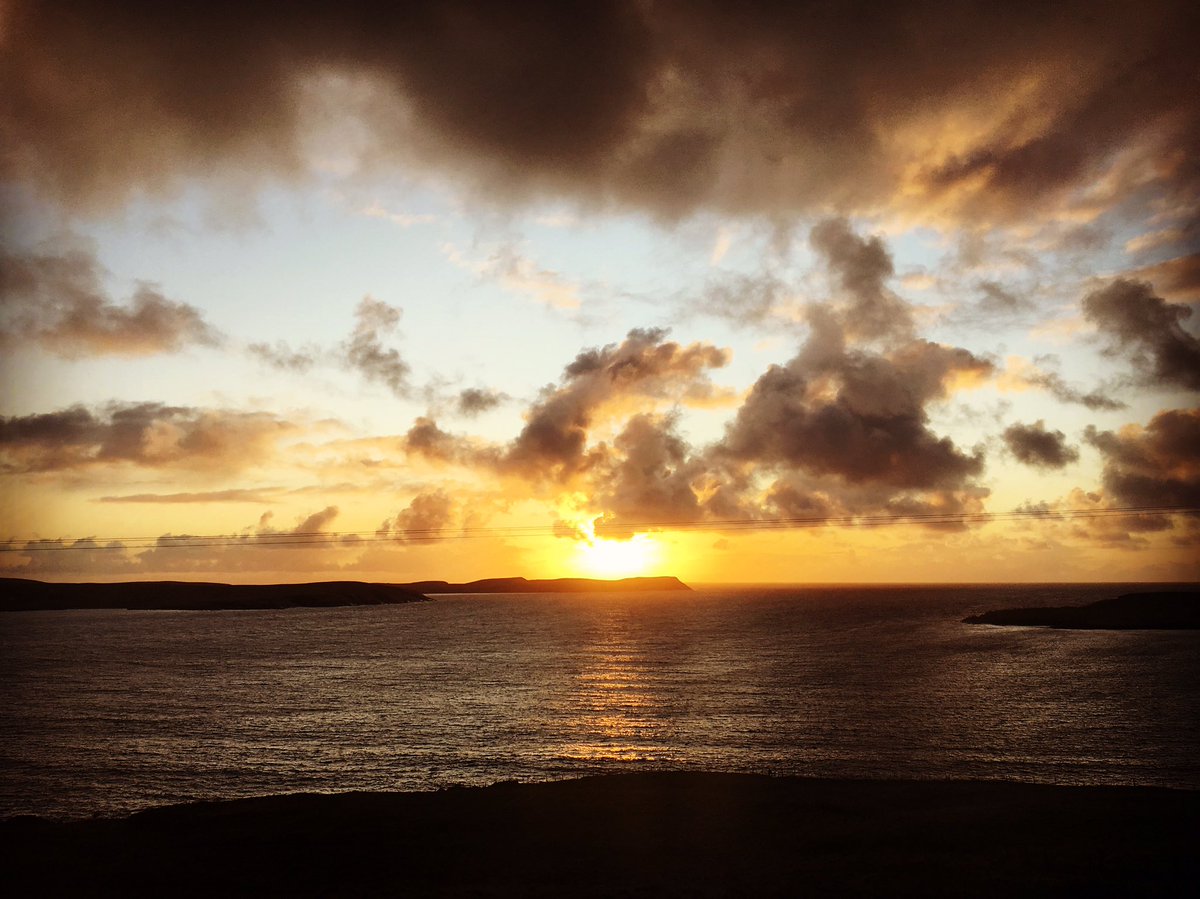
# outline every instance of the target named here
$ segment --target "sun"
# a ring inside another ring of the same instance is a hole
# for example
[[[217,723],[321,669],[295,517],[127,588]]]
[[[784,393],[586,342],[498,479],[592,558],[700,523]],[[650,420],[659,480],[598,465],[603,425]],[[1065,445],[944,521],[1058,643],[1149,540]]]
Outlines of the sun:
[[[628,540],[613,540],[596,538],[578,543],[576,564],[578,568],[594,576],[606,578],[616,578],[643,575],[659,562],[660,547],[653,539],[644,534],[639,534]]]

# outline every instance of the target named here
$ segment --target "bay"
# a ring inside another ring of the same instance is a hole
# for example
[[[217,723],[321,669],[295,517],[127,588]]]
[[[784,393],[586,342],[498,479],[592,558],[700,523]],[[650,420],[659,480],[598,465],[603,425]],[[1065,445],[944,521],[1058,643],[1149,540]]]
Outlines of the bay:
[[[116,814],[172,802],[304,791],[413,790],[628,770],[688,769],[867,778],[996,779],[1061,784],[1154,785],[1200,790],[1200,633],[1076,631],[965,625],[962,617],[1001,606],[1080,604],[1138,589],[1136,585],[899,586],[895,587],[726,587],[662,594],[462,595],[402,606],[236,612],[31,612],[0,615],[0,815],[33,814],[70,818]]]

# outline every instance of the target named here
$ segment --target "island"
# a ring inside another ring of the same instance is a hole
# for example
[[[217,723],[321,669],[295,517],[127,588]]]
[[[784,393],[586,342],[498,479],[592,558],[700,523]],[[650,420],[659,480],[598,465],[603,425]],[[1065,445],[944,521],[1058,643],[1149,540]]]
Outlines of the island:
[[[1040,607],[999,609],[964,618],[964,623],[1006,626],[1026,626],[1071,629],[1113,630],[1152,629],[1200,629],[1200,590],[1182,590],[1123,594],[1115,598],[1102,600],[1082,606]]]
[[[691,591],[675,577],[644,577],[607,580],[572,578],[537,580],[515,577],[486,579],[463,583],[432,581],[398,584],[339,581],[292,584],[232,584],[176,581],[150,581],[107,583],[57,583],[17,578],[0,578],[0,611],[94,610],[99,609],[200,611],[305,608],[386,605],[428,601],[428,594],[475,593],[502,593]]]

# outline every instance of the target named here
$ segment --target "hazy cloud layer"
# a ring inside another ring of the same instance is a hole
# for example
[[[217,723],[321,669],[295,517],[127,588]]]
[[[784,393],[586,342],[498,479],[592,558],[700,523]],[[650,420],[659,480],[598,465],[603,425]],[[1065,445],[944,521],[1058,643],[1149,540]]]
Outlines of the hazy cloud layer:
[[[75,249],[56,253],[0,254],[0,344],[11,346],[18,342],[32,341],[52,353],[69,358],[110,355],[137,356],[176,352],[190,345],[217,346],[222,338],[195,307],[167,299],[153,284],[140,283],[127,304],[113,303],[103,284],[104,271],[91,252]]]
[[[264,488],[234,488],[221,490],[194,492],[181,492],[165,494],[153,493],[102,496],[97,501],[103,503],[170,504],[214,503],[244,503],[265,504],[271,501],[272,496],[285,491],[283,487],[268,487]]]
[[[278,440],[292,430],[293,426],[269,413],[168,406],[158,403],[111,404],[98,411],[79,405],[56,412],[0,418],[0,471],[7,473],[57,471],[109,464],[126,464],[151,468],[178,468],[231,472],[256,463],[272,454]]]
[[[1044,366],[1058,366],[1058,358],[1054,355],[1040,355],[1032,364],[1015,356],[1009,360],[1009,367],[1002,377],[1002,383],[1012,389],[1032,388],[1045,391],[1059,402],[1074,404],[1095,410],[1113,410],[1126,408],[1127,404],[1113,396],[1105,389],[1100,389],[1084,391],[1069,383],[1056,371]]]
[[[633,2],[488,4],[431,0],[397,5],[370,0],[292,6],[268,1],[249,8],[220,3],[185,9],[79,0],[51,4],[17,0],[7,8],[0,102],[8,172],[72,203],[105,203],[172,184],[178,176],[224,170],[294,175],[307,165],[302,140],[321,82],[340,76],[347,97],[323,100],[341,113],[354,105],[376,140],[375,157],[446,170],[496,197],[549,193],[640,207],[669,218],[709,207],[733,213],[908,208],[980,219],[1028,216],[1074,204],[1084,211],[1157,195],[1175,209],[1197,208],[1197,161],[1185,149],[1200,144],[1196,104],[1195,5],[1181,0],[1043,5],[968,2],[952,8],[927,0],[830,8],[806,4]],[[1147,165],[1154,159],[1176,158],[1171,166]]]
[[[1044,421],[1039,420],[1031,424],[1014,423],[1003,432],[1003,439],[1007,448],[1018,461],[1031,467],[1049,469],[1059,469],[1079,460],[1079,450],[1067,444],[1065,433],[1058,430],[1051,431],[1046,429]]]
[[[1200,390],[1200,341],[1181,326],[1193,312],[1188,306],[1169,303],[1155,294],[1152,286],[1145,282],[1119,279],[1085,297],[1083,307],[1085,315],[1109,341],[1110,351],[1126,353],[1144,381],[1152,384],[1181,386],[1193,390]]]
[[[294,350],[284,342],[278,340],[274,345],[263,342],[257,342],[247,345],[246,351],[259,362],[272,368],[298,373],[306,373],[320,360],[322,353],[319,348],[309,347],[299,350]]]

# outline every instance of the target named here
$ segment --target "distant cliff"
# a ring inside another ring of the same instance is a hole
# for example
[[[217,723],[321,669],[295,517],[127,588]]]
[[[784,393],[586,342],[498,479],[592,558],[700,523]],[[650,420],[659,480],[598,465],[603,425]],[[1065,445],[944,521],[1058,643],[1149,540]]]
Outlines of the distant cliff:
[[[675,591],[691,591],[688,586],[675,577],[637,577],[609,580],[583,578],[527,579],[522,577],[485,579],[464,583],[451,583],[443,581],[424,581],[405,584],[408,588],[427,594],[470,593],[618,592]]]
[[[0,579],[0,610],[10,611],[85,609],[174,610],[236,610],[385,605],[426,601],[422,594],[404,586],[347,581],[300,584],[238,585],[190,582],[51,583],[22,579]]]
[[[1200,629],[1200,591],[1179,591],[1175,592],[1151,592],[1127,594],[1081,606],[1003,609],[990,611],[963,619],[964,623],[1015,626],[1033,626],[1081,629]]]

